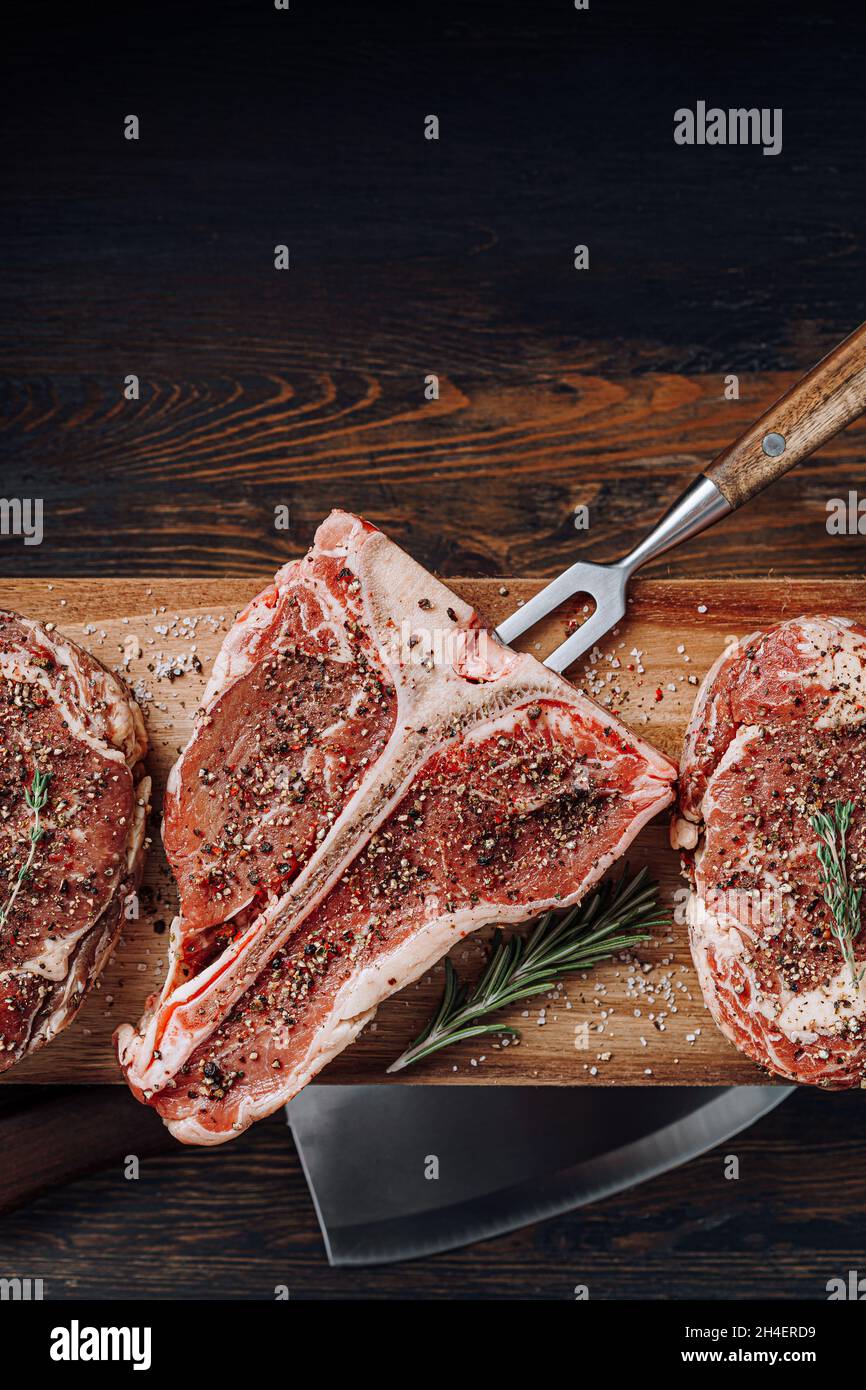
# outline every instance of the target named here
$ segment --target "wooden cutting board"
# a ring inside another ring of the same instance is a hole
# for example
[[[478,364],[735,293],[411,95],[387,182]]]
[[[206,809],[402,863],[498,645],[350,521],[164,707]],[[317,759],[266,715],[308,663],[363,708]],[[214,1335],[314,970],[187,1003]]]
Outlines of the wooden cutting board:
[[[119,947],[74,1025],[43,1051],[11,1070],[4,1082],[118,1083],[110,1035],[119,1023],[138,1019],[146,996],[162,982],[168,928],[177,898],[159,841],[158,819],[167,772],[189,736],[194,711],[216,651],[235,614],[271,576],[219,580],[8,580],[1,585],[2,605],[56,625],[126,677],[144,704],[152,746],[150,766],[155,782],[153,834],[139,919],[127,924]],[[502,1084],[737,1084],[768,1080],[718,1034],[703,1005],[681,922],[682,884],[677,856],[668,847],[666,817],[643,830],[627,859],[631,865],[648,864],[661,884],[662,897],[672,916],[672,927],[639,951],[640,963],[611,962],[584,978],[565,980],[555,996],[516,1007],[506,1018],[523,1032],[520,1042],[501,1049],[493,1038],[460,1045],[400,1074],[400,1081]],[[727,643],[765,625],[809,610],[861,617],[866,609],[866,581],[766,581],[647,581],[635,583],[627,618],[603,643],[603,657],[593,665],[578,662],[570,678],[601,702],[617,711],[626,723],[676,759],[699,680]],[[442,967],[386,1002],[362,1036],[321,1075],[328,1082],[384,1082],[384,1069],[415,1036],[440,995]],[[543,585],[541,580],[454,580],[451,585],[493,626]],[[562,638],[565,626],[583,608],[579,600],[530,636],[525,646],[542,657]],[[480,935],[456,947],[452,959],[467,976],[480,967],[484,937]]]

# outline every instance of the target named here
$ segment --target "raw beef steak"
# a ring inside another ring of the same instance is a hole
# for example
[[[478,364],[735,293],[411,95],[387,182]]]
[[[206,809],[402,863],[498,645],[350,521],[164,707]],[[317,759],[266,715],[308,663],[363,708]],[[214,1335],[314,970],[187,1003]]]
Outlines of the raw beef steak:
[[[810,823],[817,811],[832,815],[835,802],[854,802],[853,818],[845,838],[851,887],[866,885],[864,790],[866,786],[866,630],[843,618],[800,617],[748,638],[723,655],[708,674],[697,697],[684,748],[673,844],[685,851],[684,863],[692,888],[687,908],[692,952],[706,1002],[721,1032],[755,1061],[787,1079],[836,1088],[862,1084],[866,1069],[866,984],[861,973],[866,954],[866,935],[854,940],[855,969],[845,963],[823,895],[818,835]]]
[[[147,744],[141,712],[125,686],[90,655],[59,634],[9,612],[0,612],[0,736],[4,748],[0,774],[0,1072],[47,1042],[68,1025],[107,958],[119,932],[124,901],[138,886],[142,867],[150,782],[142,770]]]
[[[485,922],[518,923],[543,910],[575,903],[625,849],[643,824],[671,801],[675,770],[664,758],[532,657],[516,654],[481,629],[473,611],[372,526],[351,515],[335,512],[321,527],[306,559],[287,565],[238,619],[217,660],[194,736],[171,775],[164,827],[165,846],[180,886],[181,916],[173,923],[167,983],[138,1027],[118,1030],[118,1054],[134,1093],[157,1109],[178,1139],[203,1145],[223,1142],[288,1100],[359,1033],[385,997],[420,976],[458,940]]]

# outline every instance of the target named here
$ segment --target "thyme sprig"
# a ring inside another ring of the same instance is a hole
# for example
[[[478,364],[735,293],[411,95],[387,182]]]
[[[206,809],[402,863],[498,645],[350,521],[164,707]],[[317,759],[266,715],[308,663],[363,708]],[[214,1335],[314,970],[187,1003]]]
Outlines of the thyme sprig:
[[[831,912],[831,929],[839,944],[843,958],[850,971],[853,987],[857,987],[866,970],[866,965],[857,970],[853,946],[861,930],[862,922],[860,906],[863,888],[850,885],[846,839],[855,807],[853,801],[836,801],[832,806],[832,816],[822,812],[815,813],[810,819],[810,825],[819,838],[817,856],[822,869],[821,882],[824,900]]]
[[[29,848],[27,858],[19,870],[9,899],[0,910],[0,930],[5,926],[12,911],[21,888],[30,875],[38,846],[46,833],[46,828],[42,820],[42,813],[48,801],[48,787],[52,773],[35,770],[30,784],[24,794],[26,804],[32,813],[32,820],[28,835]]]
[[[471,990],[462,984],[449,958],[445,962],[445,986],[438,1010],[406,1051],[387,1070],[393,1074],[457,1042],[495,1032],[520,1037],[519,1030],[503,1023],[483,1023],[478,1021],[492,1012],[552,989],[560,976],[589,969],[616,954],[647,941],[653,930],[668,923],[657,901],[658,886],[643,869],[630,878],[626,870],[616,884],[609,881],[564,916],[549,911],[537,920],[528,934],[505,937],[499,929],[494,934],[486,967],[479,981]]]

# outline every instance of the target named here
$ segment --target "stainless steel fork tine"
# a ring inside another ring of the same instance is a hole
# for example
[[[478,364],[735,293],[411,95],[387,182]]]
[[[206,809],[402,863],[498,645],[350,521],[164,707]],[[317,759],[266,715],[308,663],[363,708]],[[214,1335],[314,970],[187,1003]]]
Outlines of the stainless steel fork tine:
[[[509,644],[575,593],[584,592],[593,598],[596,606],[593,615],[549,656],[545,664],[560,673],[625,615],[625,590],[631,574],[644,564],[698,534],[734,510],[866,411],[866,327],[864,323],[776,402],[764,415],[697,476],[650,532],[629,554],[609,564],[577,562],[499,626],[495,635]]]
[[[581,561],[574,564],[546,586],[512,614],[496,629],[495,635],[504,643],[509,644],[556,609],[569,598],[580,592],[593,592],[587,588],[587,582],[591,583],[592,573],[598,567],[590,563]]]
[[[561,672],[624,616],[626,588],[632,573],[643,564],[702,531],[733,510],[732,504],[709,478],[699,475],[663,516],[654,528],[629,554],[611,563],[577,562],[499,626],[495,633],[504,643],[510,643],[576,593],[585,593],[594,600],[595,610],[591,617],[551,654],[545,664]]]
[[[623,615],[621,609],[618,615],[612,616],[608,605],[600,604],[592,615],[547,657],[544,664],[551,669],[561,674],[576,660],[592,648],[599,640],[603,638]]]

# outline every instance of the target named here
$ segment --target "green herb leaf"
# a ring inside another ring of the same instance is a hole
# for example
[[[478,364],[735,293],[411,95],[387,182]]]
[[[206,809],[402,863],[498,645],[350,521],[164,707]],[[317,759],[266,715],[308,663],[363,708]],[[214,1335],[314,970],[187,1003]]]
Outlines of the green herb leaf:
[[[458,1041],[487,1034],[509,1034],[519,1038],[519,1030],[505,1024],[477,1022],[490,1013],[552,989],[560,976],[585,971],[621,952],[647,941],[654,930],[669,923],[657,902],[658,886],[644,869],[629,879],[625,870],[618,883],[606,882],[593,895],[562,916],[550,911],[537,920],[527,935],[504,936],[497,928],[483,974],[470,993],[461,982],[449,958],[445,962],[445,983],[440,1007],[408,1049],[387,1070],[395,1073]]]
[[[838,941],[843,958],[850,971],[853,987],[857,987],[866,970],[866,965],[857,971],[854,946],[862,928],[861,907],[862,887],[855,888],[849,883],[846,839],[855,807],[854,801],[835,801],[831,816],[819,811],[808,822],[819,838],[817,857],[822,868],[821,881],[824,900],[831,913],[831,930]]]
[[[37,770],[33,775],[30,785],[24,792],[25,803],[32,813],[32,820],[28,834],[29,851],[24,863],[19,870],[8,901],[0,910],[0,929],[5,927],[16,901],[21,888],[30,875],[38,845],[46,833],[41,814],[48,802],[48,787],[51,777],[51,772],[42,773]]]

